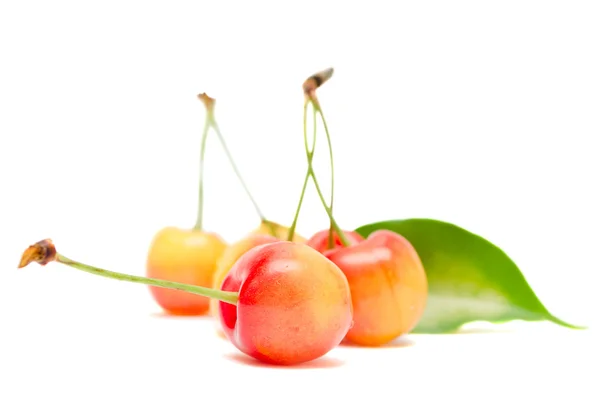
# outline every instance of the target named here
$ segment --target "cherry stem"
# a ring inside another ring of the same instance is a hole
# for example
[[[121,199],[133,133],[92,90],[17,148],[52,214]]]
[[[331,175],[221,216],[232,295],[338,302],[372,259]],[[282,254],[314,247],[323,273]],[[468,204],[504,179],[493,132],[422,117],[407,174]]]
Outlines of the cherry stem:
[[[292,241],[294,237],[296,227],[299,216],[304,199],[306,190],[310,176],[310,171],[311,170],[307,169],[304,180],[299,200],[293,221],[289,229],[288,234],[287,240]],[[313,113],[313,135],[312,148],[309,149],[308,145],[307,132],[307,112],[308,108],[309,100],[305,100],[304,106],[303,125],[303,132],[304,138],[305,150],[309,155],[312,158],[314,154],[316,141],[316,112]]]
[[[202,230],[203,208],[203,177],[205,150],[208,132],[212,126],[233,170],[253,205],[262,223],[267,225],[272,235],[276,236],[276,229],[274,224],[265,217],[258,205],[236,164],[234,159],[216,121],[214,110],[216,100],[204,93],[198,95],[198,97],[205,105],[207,112],[204,130],[202,137],[200,163],[199,203],[198,208],[198,216],[196,224],[194,228],[198,230]]]
[[[193,229],[201,231],[203,228],[203,221],[204,199],[204,167],[205,161],[206,143],[210,126],[210,109],[206,116],[201,142],[199,174],[198,204],[197,209],[197,219]]]
[[[211,125],[215,132],[228,159],[233,170],[247,195],[253,205],[256,212],[259,216],[262,222],[269,227],[272,235],[276,235],[276,231],[272,222],[265,217],[243,178],[241,173],[238,168],[229,149],[217,123],[213,113],[210,113],[210,119]]]
[[[36,262],[43,266],[53,261],[66,265],[81,271],[108,278],[153,286],[163,288],[182,291],[222,301],[236,306],[239,296],[238,292],[231,292],[198,286],[156,279],[131,275],[115,272],[85,264],[68,258],[59,254],[56,250],[51,240],[47,239],[35,244],[26,249],[22,256],[19,266],[20,269],[32,262]]]
[[[350,245],[350,241],[334,219],[332,209],[328,206],[319,184],[312,165],[316,144],[316,115],[319,110],[319,106],[315,97],[306,94],[304,109],[304,141],[305,151],[308,163],[307,170],[302,189],[295,216],[288,234],[288,241],[292,240],[303,201],[309,177],[312,177],[312,179],[322,204],[326,211],[330,219],[330,226],[335,230],[344,246]],[[313,137],[312,148],[309,148],[307,134],[307,109],[310,102],[313,108]],[[332,156],[330,152],[330,160]],[[323,116],[320,117],[324,120]],[[333,172],[333,163],[332,170]]]
[[[348,238],[338,225],[333,216],[334,186],[334,168],[332,144],[326,120],[316,94],[316,90],[332,77],[333,73],[333,68],[329,68],[314,74],[305,80],[303,84],[303,89],[305,97],[305,107],[309,100],[312,105],[315,116],[315,124],[317,111],[321,118],[325,131],[328,144],[331,174],[331,192],[330,205],[328,206],[322,192],[312,165],[314,154],[314,142],[312,151],[308,151],[306,132],[304,136],[305,142],[306,154],[308,163],[307,174],[311,176],[320,199],[330,219],[330,223],[328,244],[329,248],[333,248],[333,231],[335,230],[344,246],[350,245]],[[306,126],[306,116],[305,118],[305,128]]]
[[[335,231],[338,235],[341,242],[344,246],[348,246],[351,244],[349,240],[346,235],[339,226],[333,216],[332,209],[328,206],[320,186],[312,165],[313,158],[314,152],[314,148],[312,152],[306,151],[306,155],[308,163],[307,173],[311,175],[316,190],[320,200],[329,217],[331,226]],[[316,111],[317,113],[319,104],[314,101],[316,100],[314,97],[310,99],[316,116]],[[308,148],[306,140],[305,136],[305,147]]]
[[[320,115],[325,132],[326,137],[328,145],[330,165],[331,176],[330,189],[330,201],[329,208],[331,212],[333,216],[334,195],[334,162],[333,155],[332,142],[327,124],[321,107],[316,98],[311,98],[312,105]],[[328,242],[328,248],[333,248],[334,244],[333,236],[334,232],[334,225],[332,220],[330,223]]]

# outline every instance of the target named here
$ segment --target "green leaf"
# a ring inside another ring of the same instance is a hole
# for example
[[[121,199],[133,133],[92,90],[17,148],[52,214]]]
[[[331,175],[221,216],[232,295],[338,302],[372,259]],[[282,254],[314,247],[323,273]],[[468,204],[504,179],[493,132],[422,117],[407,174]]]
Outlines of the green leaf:
[[[515,320],[536,321],[546,320],[570,328],[582,328],[565,322],[552,315],[544,306],[538,298],[515,263],[498,247],[481,237],[455,225],[445,222],[429,219],[404,219],[379,222],[362,226],[355,230],[364,237],[377,230],[386,229],[402,235],[414,246],[422,261],[427,274],[429,286],[429,297],[423,317],[412,333],[447,333],[454,332],[464,324],[475,321],[484,321],[497,323]]]

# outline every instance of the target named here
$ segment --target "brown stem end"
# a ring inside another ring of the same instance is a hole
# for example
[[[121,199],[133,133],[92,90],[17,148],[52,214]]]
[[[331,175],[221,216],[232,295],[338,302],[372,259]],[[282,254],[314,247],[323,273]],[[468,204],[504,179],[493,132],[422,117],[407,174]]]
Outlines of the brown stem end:
[[[205,93],[201,93],[196,96],[203,102],[205,106],[207,111],[212,114],[216,100]]]
[[[45,239],[34,244],[30,246],[26,249],[22,255],[18,268],[22,268],[28,265],[32,262],[36,262],[43,266],[55,260],[57,254],[56,249],[53,243],[50,239]]]
[[[322,71],[318,72],[307,78],[303,84],[303,90],[306,96],[314,97],[316,90],[327,81],[332,77],[334,70],[333,68],[329,68]]]

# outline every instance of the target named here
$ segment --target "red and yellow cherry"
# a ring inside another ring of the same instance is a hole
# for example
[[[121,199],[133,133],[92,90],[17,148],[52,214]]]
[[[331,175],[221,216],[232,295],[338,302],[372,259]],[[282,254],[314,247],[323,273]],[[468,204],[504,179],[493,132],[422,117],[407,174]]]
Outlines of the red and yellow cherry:
[[[301,363],[318,358],[340,344],[352,324],[352,303],[348,281],[340,269],[318,252],[304,244],[282,241],[257,246],[249,250],[235,263],[222,284],[222,291],[239,292],[239,299],[236,306],[223,301],[219,302],[219,316],[225,334],[239,350],[263,362],[287,365]]]
[[[330,230],[326,229],[316,233],[306,241],[306,244],[311,247],[322,253],[328,250],[343,247],[344,245],[337,232],[333,231],[332,237],[333,239],[333,246],[330,248],[329,243],[330,234]],[[347,239],[351,245],[359,243],[365,239],[361,235],[354,231],[343,231]]]
[[[227,245],[220,236],[215,233],[192,229],[184,229],[173,227],[167,227],[158,232],[151,243],[146,264],[146,275],[150,278],[206,287],[211,287],[213,283],[213,276],[217,267],[217,261],[225,250]],[[205,297],[183,291],[167,289],[150,286],[151,294],[159,305],[168,313],[175,315],[202,315],[207,313],[209,309],[209,299]]]
[[[347,277],[351,292],[354,312],[354,323],[345,340],[359,345],[370,346],[383,345],[411,331],[420,320],[424,312],[428,294],[428,285],[425,271],[419,256],[411,243],[399,234],[386,230],[374,231],[365,241],[348,246],[325,251],[324,255],[337,265]]]
[[[53,261],[86,272],[104,277],[162,288],[184,291],[220,300],[219,317],[227,336],[240,351],[262,362],[283,365],[292,365],[310,361],[321,357],[340,344],[352,325],[353,311],[349,285],[346,277],[338,267],[318,252],[304,244],[285,241],[279,241],[256,246],[248,251],[237,261],[224,280],[221,290],[119,273],[81,263],[59,254],[51,240],[47,239],[32,245],[24,251],[19,264],[21,269],[33,261],[44,266]]]
[[[272,221],[267,222],[263,221],[256,229],[251,232],[251,234],[258,234],[271,235],[281,240],[287,240],[290,228]],[[294,232],[293,237],[291,241],[299,243],[306,243],[307,239],[302,236],[296,232]]]

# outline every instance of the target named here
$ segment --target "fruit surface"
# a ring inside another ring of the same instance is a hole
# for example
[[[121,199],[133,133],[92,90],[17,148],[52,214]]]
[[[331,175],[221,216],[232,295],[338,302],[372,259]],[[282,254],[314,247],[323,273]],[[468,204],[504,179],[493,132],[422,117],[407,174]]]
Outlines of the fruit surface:
[[[304,244],[282,241],[257,246],[246,252],[236,263],[224,280],[222,290],[240,292],[237,306],[223,302],[219,302],[219,317],[226,335],[239,350],[261,361],[276,364],[289,365],[313,360],[327,353],[341,342],[352,324],[352,304],[348,282],[340,269],[321,254]]]
[[[427,300],[428,288],[426,274],[419,256],[413,246],[402,236],[391,231],[382,230],[373,232],[366,240],[351,246],[327,251],[323,254],[336,264],[347,277],[351,290],[354,313],[354,324],[348,333],[346,339],[358,345],[373,346],[385,344],[404,334],[408,333],[416,326],[423,314]]]
[[[281,240],[287,240],[289,229],[289,227],[284,226],[271,221],[270,224],[263,222],[251,233],[254,234],[258,234],[271,235],[276,237]],[[292,242],[305,243],[307,239],[295,232]],[[272,232],[271,226],[275,231],[275,235]]]
[[[219,258],[224,251],[227,245],[218,234],[191,229],[182,229],[174,227],[167,227],[158,232],[152,242],[149,250],[146,267],[146,275],[150,278],[165,280],[206,287],[211,287],[214,272]],[[155,300],[166,312],[176,315],[201,315],[207,313],[209,309],[209,298],[185,292],[150,286],[150,290]]]
[[[229,271],[238,259],[248,250],[256,246],[271,242],[287,240],[289,229],[290,228],[273,222],[267,223],[261,221],[261,224],[246,237],[228,246],[223,253],[218,261],[215,273],[213,277],[213,288],[220,288],[223,281]],[[218,300],[210,300],[210,314],[216,317],[218,314]],[[307,240],[297,233],[294,233],[293,242],[303,243]],[[220,331],[220,323],[217,323],[218,328]],[[275,236],[273,236],[273,230],[275,230]]]
[[[279,241],[279,239],[269,235],[257,234],[250,234],[250,235],[228,246],[218,260],[216,270],[213,276],[212,287],[219,290],[225,278],[230,270],[239,258],[250,249],[256,246]],[[210,312],[214,317],[218,317],[218,300],[212,299],[210,301]],[[217,323],[219,329],[221,323]]]

